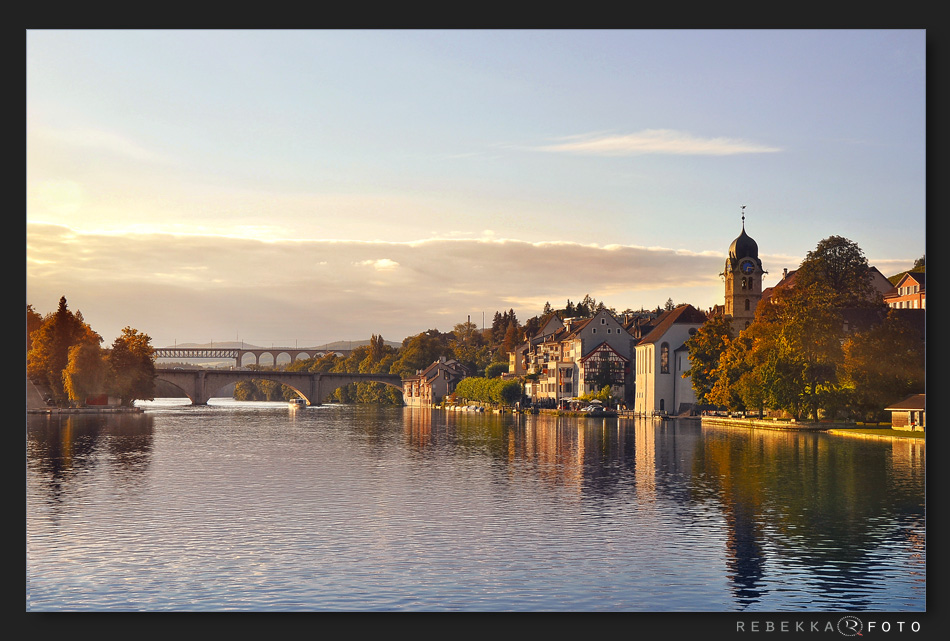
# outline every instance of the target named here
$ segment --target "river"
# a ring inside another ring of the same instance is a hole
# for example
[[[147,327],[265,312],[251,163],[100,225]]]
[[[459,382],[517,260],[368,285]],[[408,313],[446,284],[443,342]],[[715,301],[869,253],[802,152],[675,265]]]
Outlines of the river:
[[[246,403],[214,398],[207,407],[188,406],[178,399],[156,399],[141,414],[28,416],[26,451],[26,611],[334,611],[807,612],[925,612],[925,445],[909,439],[874,440],[826,434],[701,427],[700,422],[459,413],[393,407],[328,405],[294,410],[283,403]]]

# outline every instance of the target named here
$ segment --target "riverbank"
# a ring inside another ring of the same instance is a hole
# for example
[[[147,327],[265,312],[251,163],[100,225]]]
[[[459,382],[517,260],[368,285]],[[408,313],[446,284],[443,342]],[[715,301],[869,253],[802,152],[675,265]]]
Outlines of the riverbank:
[[[138,407],[119,407],[105,406],[103,407],[65,408],[57,408],[53,407],[43,408],[33,408],[27,409],[27,414],[47,414],[51,415],[70,414],[111,414],[134,413],[142,413],[145,409]]]
[[[703,426],[720,426],[743,427],[753,429],[760,429],[790,431],[821,431],[831,434],[883,439],[907,438],[925,440],[925,432],[917,431],[894,430],[889,427],[885,428],[870,427],[851,423],[813,422],[798,422],[789,420],[757,419],[733,417],[703,416],[701,420]]]

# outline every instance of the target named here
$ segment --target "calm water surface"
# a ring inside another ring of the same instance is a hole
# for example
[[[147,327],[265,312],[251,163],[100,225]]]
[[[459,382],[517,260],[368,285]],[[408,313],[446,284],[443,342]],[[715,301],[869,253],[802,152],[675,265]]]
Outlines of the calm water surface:
[[[209,407],[185,406],[160,398],[139,415],[52,417],[28,415],[27,450],[27,611],[323,611],[640,611],[644,612],[837,611],[925,611],[925,446],[909,440],[886,441],[827,435],[700,427],[698,420],[667,422],[457,413],[391,407],[327,406],[293,410],[283,403],[242,403],[216,398]]]

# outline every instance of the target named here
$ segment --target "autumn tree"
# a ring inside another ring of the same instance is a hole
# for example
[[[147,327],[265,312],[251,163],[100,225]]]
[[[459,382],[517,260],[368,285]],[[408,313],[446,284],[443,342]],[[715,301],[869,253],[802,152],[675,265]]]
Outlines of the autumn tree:
[[[31,337],[32,333],[41,327],[43,323],[43,316],[37,312],[35,310],[31,304],[27,304],[27,318],[26,323],[27,345],[27,352],[29,352],[32,345],[32,341]]]
[[[60,405],[67,403],[68,397],[64,384],[64,372],[69,364],[70,348],[85,342],[99,345],[103,339],[85,323],[80,312],[73,314],[68,308],[66,297],[61,297],[57,311],[47,316],[39,327],[30,334],[31,340],[30,349],[27,354],[27,376],[48,385],[53,401]]]
[[[134,400],[153,400],[156,374],[151,337],[128,326],[122,329],[122,333],[113,343],[109,357],[109,363],[111,378],[111,392],[120,399],[123,406],[131,406]]]
[[[508,327],[500,350],[506,355],[506,361],[507,359],[507,354],[515,350],[523,341],[522,329],[516,322],[512,322]]]
[[[86,399],[91,396],[108,392],[109,376],[109,365],[107,353],[94,341],[85,341],[70,347],[67,367],[63,373],[64,389],[70,401],[75,404],[84,405]]]
[[[691,378],[692,386],[699,404],[708,404],[712,402],[708,397],[716,380],[720,358],[730,343],[734,338],[732,324],[729,318],[723,315],[717,315],[707,320],[685,344],[688,350],[690,367],[683,375]]]

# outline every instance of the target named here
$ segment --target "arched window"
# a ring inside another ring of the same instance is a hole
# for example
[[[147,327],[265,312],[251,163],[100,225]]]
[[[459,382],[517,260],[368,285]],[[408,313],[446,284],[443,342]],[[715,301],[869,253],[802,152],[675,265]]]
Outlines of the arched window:
[[[669,344],[665,342],[661,344],[660,365],[660,373],[669,373]]]
[[[750,311],[750,301],[749,299],[745,299],[745,311]]]

